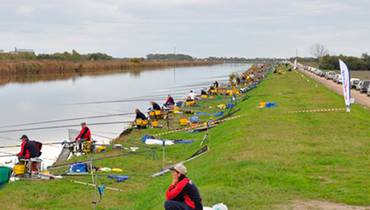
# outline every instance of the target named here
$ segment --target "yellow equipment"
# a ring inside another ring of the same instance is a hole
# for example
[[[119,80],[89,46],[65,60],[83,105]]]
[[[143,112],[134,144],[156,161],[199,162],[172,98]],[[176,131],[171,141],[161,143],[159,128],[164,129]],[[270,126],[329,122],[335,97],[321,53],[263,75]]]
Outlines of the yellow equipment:
[[[110,171],[115,172],[123,172],[123,170],[119,168],[112,168],[112,170]]]
[[[137,126],[142,126],[143,127],[147,125],[148,124],[148,120],[136,119],[135,122]]]
[[[201,95],[202,100],[203,99],[207,99],[208,97],[208,95]]]
[[[154,128],[158,127],[159,124],[157,120],[153,120],[152,122],[151,120],[151,126]]]
[[[187,118],[183,117],[179,119],[179,122],[181,126],[185,126],[189,124],[189,120]]]
[[[149,114],[150,117],[154,117],[155,115],[155,111],[150,111]]]
[[[218,107],[216,108],[222,109],[226,109],[226,104],[220,104],[216,106]]]
[[[259,108],[264,108],[266,106],[266,102],[262,101],[259,103],[258,109]]]
[[[84,141],[83,143],[83,147],[82,149],[85,154],[91,153],[92,151],[92,142],[90,141]]]
[[[106,150],[107,149],[106,146],[98,146],[96,149],[96,153],[100,153]]]
[[[186,101],[185,104],[187,106],[194,106],[196,104],[195,100],[191,100],[193,101]]]
[[[15,165],[14,165],[13,169],[13,173],[16,175],[24,175],[26,171],[26,166],[23,164],[17,164]]]
[[[210,89],[210,94],[215,95],[216,95],[218,91],[216,90],[218,89]]]

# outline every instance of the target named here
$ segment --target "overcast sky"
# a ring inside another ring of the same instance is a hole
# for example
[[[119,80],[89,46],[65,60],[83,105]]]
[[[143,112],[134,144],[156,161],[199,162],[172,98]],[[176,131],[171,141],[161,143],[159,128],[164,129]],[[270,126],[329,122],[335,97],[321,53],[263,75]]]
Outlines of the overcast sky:
[[[95,52],[104,52],[117,57],[144,56],[149,53],[168,53],[173,52],[176,46],[176,53],[184,53],[199,57],[218,56],[273,57],[286,57],[295,56],[297,48],[299,56],[310,56],[310,47],[315,43],[321,43],[327,47],[330,53],[336,54],[357,55],[370,51],[370,0],[364,0],[250,0],[31,0],[0,0],[0,49],[11,50],[15,47],[33,49],[38,53],[47,53],[59,51],[70,51],[75,48],[80,53]]]

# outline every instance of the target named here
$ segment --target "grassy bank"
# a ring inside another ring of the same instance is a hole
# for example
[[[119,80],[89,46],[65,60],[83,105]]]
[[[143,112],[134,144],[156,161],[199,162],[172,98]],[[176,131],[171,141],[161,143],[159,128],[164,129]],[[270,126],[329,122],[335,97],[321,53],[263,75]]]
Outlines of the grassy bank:
[[[321,108],[343,107],[343,98],[311,80],[308,82],[295,72],[288,72],[282,75],[272,74],[256,89],[249,93],[249,99],[238,104],[240,118],[228,121],[209,131],[209,143],[210,151],[205,155],[187,164],[189,175],[198,186],[202,195],[204,204],[209,205],[222,202],[228,205],[230,209],[273,209],[282,207],[292,200],[326,200],[340,203],[370,206],[370,161],[369,157],[370,149],[369,139],[370,111],[355,104],[351,113],[337,112],[315,113],[288,113],[291,111]],[[105,209],[162,209],[165,191],[171,180],[169,175],[157,178],[150,178],[151,174],[158,171],[161,166],[160,149],[156,149],[157,158],[153,161],[151,152],[118,158],[96,161],[96,165],[110,167],[121,167],[130,179],[123,183],[116,183],[107,179],[104,173],[99,173],[99,182],[123,189],[124,192],[107,191],[98,208]],[[67,180],[72,179],[68,177],[57,181],[21,181],[9,184],[0,191],[0,200],[3,209],[87,209],[91,207],[93,188],[74,184]],[[180,132],[161,137],[170,138],[194,139],[198,142],[188,145],[176,145],[167,148],[167,165],[188,157],[199,148],[199,142],[205,134]],[[139,145],[141,151],[147,150],[140,141],[140,137],[145,134],[161,132],[161,130],[149,129],[135,132],[118,140],[124,146]],[[277,102],[278,107],[269,109],[256,109],[261,100]],[[217,100],[201,102],[200,111],[229,99],[223,98]],[[75,179],[90,182],[89,177]],[[98,156],[116,154],[112,151]]]

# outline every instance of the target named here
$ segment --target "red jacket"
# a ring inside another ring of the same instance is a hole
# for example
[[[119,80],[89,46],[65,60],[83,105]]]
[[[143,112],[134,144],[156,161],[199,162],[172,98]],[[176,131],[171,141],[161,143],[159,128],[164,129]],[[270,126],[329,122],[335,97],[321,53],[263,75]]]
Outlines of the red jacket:
[[[76,138],[75,140],[86,140],[90,141],[91,139],[91,132],[89,128],[87,127],[83,128],[82,128],[79,134]]]
[[[170,185],[166,192],[166,199],[169,200],[173,200],[183,202],[192,209],[197,210],[202,208],[201,200],[198,189],[196,187],[188,178],[184,178],[179,182],[175,185]]]
[[[28,141],[22,141],[21,146],[21,151],[16,155],[19,157],[24,157],[25,159],[29,159],[31,156],[30,152],[28,148],[26,148],[27,142]]]

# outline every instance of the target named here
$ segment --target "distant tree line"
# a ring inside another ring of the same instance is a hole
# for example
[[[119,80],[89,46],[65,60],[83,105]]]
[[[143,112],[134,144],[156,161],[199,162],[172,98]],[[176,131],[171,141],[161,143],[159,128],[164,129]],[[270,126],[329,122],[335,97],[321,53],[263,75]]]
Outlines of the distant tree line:
[[[149,54],[146,56],[147,60],[149,60],[168,61],[192,61],[195,59],[192,56],[183,54]]]
[[[323,56],[318,58],[310,57],[299,57],[298,60],[300,62],[307,63],[305,64],[313,65],[321,69],[326,70],[339,70],[339,59],[343,60],[347,65],[349,69],[354,71],[359,70],[370,70],[370,57],[367,53],[363,53],[361,57],[348,56],[342,55],[331,55],[327,54]],[[293,62],[296,59],[294,58],[289,59]]]
[[[40,54],[36,55],[35,53],[31,52],[24,52],[0,53],[0,60],[51,60],[72,61],[78,61],[99,60],[113,60],[113,57],[104,53],[96,52],[98,53],[81,54],[74,50],[71,51],[73,52],[65,52],[59,53],[59,52],[51,54]]]
[[[309,65],[312,65],[321,69],[328,70],[339,70],[339,59],[343,60],[346,63],[350,70],[370,70],[370,57],[367,53],[363,53],[361,57],[347,56],[341,54],[339,55],[331,55],[330,56],[329,51],[323,44],[317,43],[311,47],[311,53],[313,57],[298,58],[298,61],[301,62],[305,63]],[[289,60],[294,61],[295,58],[292,58]]]
[[[339,64],[338,60],[340,59],[344,61],[347,65],[350,70],[370,70],[370,57],[367,53],[363,53],[361,57],[348,56],[340,55],[339,56],[333,55],[328,55],[328,54],[324,56],[319,59],[319,68],[331,70],[332,69],[339,69]]]
[[[205,58],[209,61],[219,61],[229,63],[272,63],[282,61],[286,59],[280,58],[253,58],[235,57],[207,57],[209,58]]]

